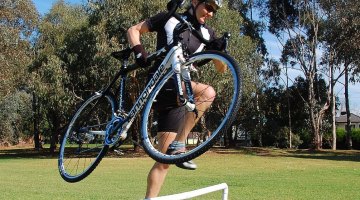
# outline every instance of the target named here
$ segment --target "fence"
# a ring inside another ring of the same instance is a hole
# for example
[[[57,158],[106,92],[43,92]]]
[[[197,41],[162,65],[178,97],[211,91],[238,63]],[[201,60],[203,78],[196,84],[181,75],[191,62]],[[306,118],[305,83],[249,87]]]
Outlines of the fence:
[[[209,193],[221,190],[223,190],[222,200],[227,200],[228,198],[228,185],[225,183],[221,183],[223,184],[220,184],[203,188],[196,190],[191,191],[177,194],[172,195],[164,196],[154,198],[146,199],[149,200],[182,200],[191,198],[203,195]]]

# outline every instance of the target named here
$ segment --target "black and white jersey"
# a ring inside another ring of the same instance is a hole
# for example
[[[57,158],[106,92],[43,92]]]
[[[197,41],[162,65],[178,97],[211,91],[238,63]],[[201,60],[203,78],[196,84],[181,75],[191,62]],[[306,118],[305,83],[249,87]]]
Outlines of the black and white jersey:
[[[151,32],[157,32],[157,50],[158,50],[167,45],[173,43],[173,34],[175,27],[180,23],[177,19],[173,17],[166,21],[165,17],[166,13],[164,12],[156,15],[146,20],[146,22]],[[191,54],[202,51],[204,49],[205,45],[199,41],[199,39],[192,35],[192,33],[188,30],[184,31],[186,32],[181,33],[182,43],[187,51],[187,53]],[[206,25],[200,25],[197,21],[189,12],[183,14],[190,23],[191,21],[196,30],[200,31],[204,39],[211,40],[215,39],[215,35],[214,30]]]

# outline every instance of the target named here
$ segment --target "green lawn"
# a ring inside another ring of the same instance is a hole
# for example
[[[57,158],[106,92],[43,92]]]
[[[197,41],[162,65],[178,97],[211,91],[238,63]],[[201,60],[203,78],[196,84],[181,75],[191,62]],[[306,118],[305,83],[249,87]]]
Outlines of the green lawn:
[[[173,167],[170,172],[163,188],[161,195],[165,195],[188,191],[226,182],[229,186],[229,199],[233,200],[240,199],[318,199],[330,200],[337,199],[360,199],[360,151],[341,151],[335,153],[331,151],[312,153],[305,151],[287,151],[267,149],[247,149],[245,150],[227,150],[207,153],[196,160],[199,169],[192,171],[183,170]],[[8,155],[14,151],[0,150],[0,199],[117,199],[122,200],[131,199],[138,200],[143,198],[145,190],[147,173],[154,162],[148,157],[126,158],[105,158],[90,176],[80,182],[71,184],[62,180],[57,170],[57,159],[44,156],[32,156],[28,158],[23,154]],[[221,191],[194,199],[221,199]]]

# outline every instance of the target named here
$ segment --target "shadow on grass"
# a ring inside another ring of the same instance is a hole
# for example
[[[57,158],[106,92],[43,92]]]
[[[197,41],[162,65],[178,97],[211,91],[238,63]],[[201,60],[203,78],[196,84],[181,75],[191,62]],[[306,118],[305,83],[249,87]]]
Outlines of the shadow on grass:
[[[45,148],[37,150],[33,148],[17,148],[11,149],[13,148],[9,149],[0,149],[0,159],[12,159],[29,158],[48,159],[57,159],[58,155],[58,152],[52,153],[51,154],[48,148]]]
[[[360,162],[360,150],[325,150],[317,151],[305,149],[303,150],[289,150],[269,148],[247,147],[242,147],[244,148],[230,149],[221,148],[215,149],[213,147],[212,151],[221,154],[249,154],[258,156],[277,157],[290,157],[306,159],[318,159],[338,161],[347,161]]]
[[[3,149],[0,149],[0,159],[16,159],[27,158],[48,159],[58,159],[59,152],[55,150],[55,153],[50,153],[50,152],[49,148],[44,148],[37,150],[33,148],[7,148]],[[107,154],[106,153],[106,157],[115,158],[124,157],[128,158],[139,157],[145,157],[147,156],[144,151],[141,150],[137,151],[132,150],[134,149],[126,148],[120,148],[122,149],[117,149],[117,151],[109,150]]]
[[[338,161],[347,161],[360,162],[360,150],[335,150],[337,151],[329,150],[314,151],[312,150],[292,150],[269,148],[247,147],[232,149],[218,147],[214,147],[210,149],[210,153],[211,152],[219,154],[235,154],[244,155],[244,154],[269,157],[290,157],[306,159],[320,159]],[[6,148],[4,149],[0,149],[0,159],[14,159],[27,158],[50,159],[58,159],[58,152],[51,154],[49,148],[45,148],[38,150],[31,148]],[[121,153],[119,155],[119,151],[109,151],[105,157],[117,158],[124,157],[128,158],[143,157],[147,157],[146,153],[142,150],[138,151],[135,151],[130,147],[120,149]]]
[[[305,150],[299,150],[295,151],[290,151],[288,157],[302,158],[307,159],[321,159],[337,161],[349,161],[360,162],[360,151],[352,150],[340,150],[336,151],[328,150],[317,151]]]

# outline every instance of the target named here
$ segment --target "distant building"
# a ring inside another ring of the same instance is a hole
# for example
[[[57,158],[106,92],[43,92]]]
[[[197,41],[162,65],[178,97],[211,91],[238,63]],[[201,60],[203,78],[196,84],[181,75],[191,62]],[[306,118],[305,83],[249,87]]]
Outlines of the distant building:
[[[343,128],[345,129],[347,122],[346,114],[342,113],[340,114],[343,114],[338,117],[336,117],[336,124],[337,128]],[[356,114],[351,113],[350,117],[351,127],[352,128],[360,128],[360,116],[354,115]]]

